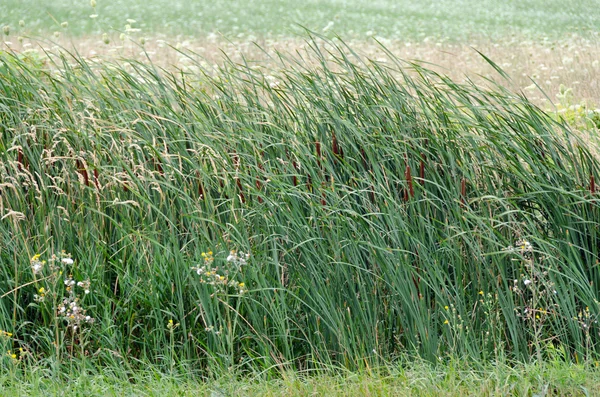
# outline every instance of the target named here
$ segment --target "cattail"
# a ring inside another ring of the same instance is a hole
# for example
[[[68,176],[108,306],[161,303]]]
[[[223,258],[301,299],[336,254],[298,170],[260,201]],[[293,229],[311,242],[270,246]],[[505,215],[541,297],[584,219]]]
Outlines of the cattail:
[[[318,167],[321,167],[321,161],[320,163],[321,157],[321,146],[319,141],[316,141],[315,144],[316,151],[317,157],[317,163]]]
[[[205,198],[204,197],[204,192],[203,187],[201,182],[200,173],[199,171],[196,171],[196,175],[198,180],[198,197],[201,199]]]
[[[363,148],[360,149],[361,157],[364,169],[367,170],[369,169],[367,161],[366,154]]]
[[[407,164],[405,172],[405,176],[407,181],[408,186],[408,190],[407,194],[410,194],[410,197],[414,197],[414,192],[413,181],[412,179],[410,166]],[[406,198],[408,201],[408,196]]]
[[[590,191],[593,195],[594,194],[596,190],[595,183],[595,179],[593,175],[590,175]]]
[[[256,177],[256,186],[258,190],[260,190],[262,186],[261,182],[260,181],[259,177]],[[261,196],[259,194],[258,198],[258,202],[261,203],[263,202],[263,200]]]
[[[161,164],[160,161],[153,157],[153,164],[156,171],[158,171],[161,176],[164,176],[164,172]]]
[[[336,137],[335,132],[332,131],[332,148],[334,156],[342,158],[343,156],[343,154],[340,146]]]
[[[76,159],[76,166],[78,170],[79,173],[83,176],[84,180],[86,186],[89,186],[89,179],[87,171],[82,161],[78,159]]]
[[[293,160],[292,159],[292,164],[295,172],[292,179],[293,179],[293,185],[296,186],[297,186],[297,178],[298,170],[297,163]]]
[[[99,174],[97,168],[94,168],[94,183],[97,189],[100,190],[99,181]]]
[[[25,166],[24,160],[24,156],[23,152],[21,148],[19,148],[17,152],[17,160],[19,164],[18,167],[19,170],[22,170],[22,167]]]

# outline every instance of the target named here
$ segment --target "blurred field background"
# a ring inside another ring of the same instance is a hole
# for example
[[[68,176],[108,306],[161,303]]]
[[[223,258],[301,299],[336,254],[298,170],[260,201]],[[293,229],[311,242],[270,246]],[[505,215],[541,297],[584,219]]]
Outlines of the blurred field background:
[[[312,30],[333,30],[347,39],[351,37],[364,38],[374,35],[401,40],[416,40],[431,37],[456,41],[484,38],[498,40],[517,35],[533,39],[561,39],[566,31],[588,35],[597,30],[600,13],[596,0],[575,0],[567,2],[558,0],[498,1],[491,0],[401,1],[390,0],[368,1],[361,0],[331,1],[281,1],[257,0],[251,1],[229,0],[216,2],[200,1],[135,0],[123,1],[99,0],[93,9],[88,1],[67,1],[5,0],[0,7],[3,23],[16,26],[21,19],[27,22],[27,33],[42,35],[61,29],[60,22],[70,21],[69,33],[77,38],[112,30],[123,30],[127,19],[135,19],[143,32],[159,37],[175,37],[180,35],[196,38],[218,32],[230,38],[286,37],[298,31],[298,24]]]
[[[487,55],[510,75],[511,81],[506,83],[517,91],[523,90],[531,100],[549,110],[555,109],[561,87],[572,90],[568,106],[579,104],[595,106],[599,97],[600,49],[599,42],[600,8],[595,0],[560,1],[556,0],[504,1],[483,0],[419,1],[288,1],[167,1],[163,0],[97,1],[95,5],[87,1],[64,1],[5,0],[0,5],[0,26],[4,27],[6,46],[22,51],[41,46],[48,48],[56,44],[76,50],[85,57],[150,57],[155,64],[185,66],[190,63],[189,51],[184,57],[178,50],[190,51],[209,64],[219,63],[225,55],[238,63],[244,57],[264,66],[274,68],[271,58],[275,50],[294,52],[304,45],[303,34],[305,29],[330,37],[339,36],[355,50],[372,59],[381,60],[386,57],[377,42],[382,43],[401,59],[419,60],[438,67],[441,72],[457,80],[497,77],[496,73],[474,48]]]

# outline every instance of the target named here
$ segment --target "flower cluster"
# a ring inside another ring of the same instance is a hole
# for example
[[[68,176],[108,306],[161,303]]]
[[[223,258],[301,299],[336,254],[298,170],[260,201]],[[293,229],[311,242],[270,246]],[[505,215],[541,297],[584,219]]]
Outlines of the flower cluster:
[[[250,254],[238,253],[232,249],[229,254],[224,264],[220,267],[214,265],[215,260],[212,251],[202,253],[203,260],[203,264],[195,266],[191,268],[200,276],[200,282],[214,287],[217,292],[227,292],[234,291],[237,293],[242,294],[246,292],[245,283],[236,280],[235,276],[240,273],[242,266],[247,264],[247,260],[250,258]]]
[[[56,276],[60,274],[59,264],[64,266],[65,265],[69,266],[74,264],[74,260],[71,258],[71,254],[67,254],[63,250],[58,256],[54,254],[52,256],[48,261],[44,260],[40,260],[42,254],[35,254],[30,260],[30,264],[32,272],[35,276],[41,275],[45,273],[52,277]]]
[[[70,275],[64,282],[68,296],[63,299],[57,310],[57,315],[68,323],[68,326],[72,328],[73,332],[77,331],[80,327],[82,323],[93,323],[94,319],[86,314],[86,310],[82,307],[80,298],[75,291],[76,286],[84,290],[84,294],[89,294],[90,282],[89,280],[77,282]]]
[[[38,294],[34,294],[34,301],[40,303],[45,301],[47,292],[46,293],[46,289],[44,287],[40,287],[38,290]]]
[[[37,275],[41,273],[46,263],[46,261],[40,261],[40,254],[36,254],[31,258],[30,262],[31,268],[34,275]]]
[[[239,253],[234,250],[231,250],[230,253],[227,258],[227,262],[229,262],[237,266],[238,267],[240,267],[247,264],[247,260],[248,260],[250,256],[248,253],[244,254],[243,252],[239,252]]]
[[[83,296],[90,294],[91,284],[90,279],[76,281],[71,274],[66,278],[61,280],[61,275],[69,269],[75,262],[71,255],[63,251],[60,254],[51,256],[47,262],[40,259],[42,255],[36,254],[30,260],[31,268],[34,275],[34,279],[37,289],[36,293],[33,296],[34,301],[40,305],[40,309],[45,310],[50,310],[51,313],[66,322],[69,327],[75,332],[80,329],[81,325],[85,323],[93,323],[94,319],[87,314],[81,303]],[[53,304],[51,308],[46,305],[41,305],[45,302],[49,302]]]
[[[2,330],[0,330],[0,337],[3,337],[10,338],[14,335],[12,333]]]
[[[528,240],[524,239],[520,239],[515,242],[514,245],[509,246],[504,249],[505,252],[518,254],[526,258],[531,258],[534,252],[534,248],[532,244]]]

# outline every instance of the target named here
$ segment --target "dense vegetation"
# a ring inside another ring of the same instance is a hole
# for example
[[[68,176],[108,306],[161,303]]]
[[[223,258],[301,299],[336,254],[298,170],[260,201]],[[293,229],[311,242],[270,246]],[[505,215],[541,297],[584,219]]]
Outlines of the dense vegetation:
[[[569,127],[555,121],[523,98],[500,88],[488,89],[457,83],[418,66],[399,62],[377,63],[355,57],[349,49],[313,41],[303,59],[280,58],[282,72],[272,77],[251,66],[229,63],[219,70],[205,70],[194,74],[159,70],[150,63],[95,64],[76,56],[54,56],[38,60],[7,52],[0,54],[0,272],[0,323],[3,366],[83,360],[99,365],[156,365],[165,369],[184,366],[201,373],[231,369],[265,371],[318,368],[323,365],[359,369],[386,365],[405,355],[432,360],[466,356],[482,362],[507,358],[520,360],[561,358],[580,362],[595,359],[599,349],[598,307],[600,206],[596,185],[600,162]]]

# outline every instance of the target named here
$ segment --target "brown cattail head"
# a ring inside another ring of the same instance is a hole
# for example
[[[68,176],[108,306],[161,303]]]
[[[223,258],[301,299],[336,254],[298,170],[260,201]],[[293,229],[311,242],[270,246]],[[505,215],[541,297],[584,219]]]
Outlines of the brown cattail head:
[[[79,173],[83,176],[84,180],[86,186],[89,186],[89,179],[87,171],[82,161],[78,159],[76,159],[76,166],[78,170]]]
[[[296,186],[297,186],[297,176],[298,170],[297,163],[293,160],[292,159],[292,163],[294,170],[293,181],[293,185]]]
[[[368,166],[366,155],[366,154],[363,148],[360,149],[361,157],[364,169],[367,170],[369,169]]]
[[[413,179],[411,175],[411,170],[409,165],[406,165],[405,176],[407,182],[408,188],[407,194],[410,194],[410,197],[414,197],[414,190],[413,183]],[[408,199],[408,197],[405,198]]]
[[[259,177],[257,176],[255,181],[257,190],[261,190],[262,184]],[[263,202],[262,196],[258,195],[258,202],[261,203]]]
[[[24,166],[24,156],[23,152],[21,148],[19,148],[17,152],[17,160],[19,164],[18,168],[20,169],[18,170],[22,170],[22,166]]]
[[[160,161],[153,157],[153,161],[155,170],[158,171],[161,176],[164,176],[164,172]]]
[[[317,157],[317,163],[320,168],[321,166],[321,145],[319,141],[317,141],[315,142],[315,146]]]
[[[198,197],[201,199],[205,198],[204,197],[204,192],[203,187],[200,176],[200,172],[198,171],[196,171],[196,175],[198,180]]]
[[[100,190],[99,181],[99,174],[97,168],[94,168],[94,183],[97,189]]]
[[[596,189],[595,183],[595,179],[593,175],[590,175],[590,191],[593,195],[595,193]]]
[[[335,132],[332,131],[332,148],[334,156],[342,158],[343,156],[343,154],[335,133]]]

